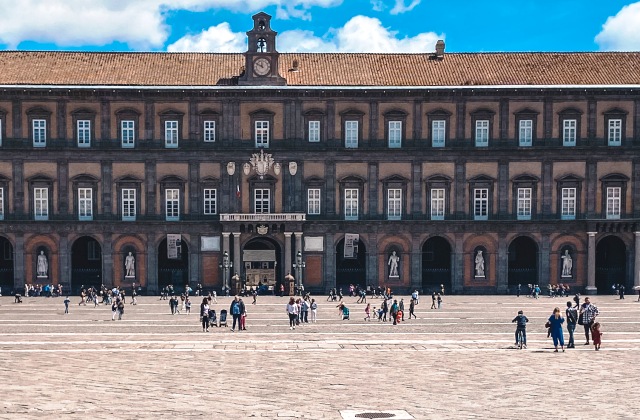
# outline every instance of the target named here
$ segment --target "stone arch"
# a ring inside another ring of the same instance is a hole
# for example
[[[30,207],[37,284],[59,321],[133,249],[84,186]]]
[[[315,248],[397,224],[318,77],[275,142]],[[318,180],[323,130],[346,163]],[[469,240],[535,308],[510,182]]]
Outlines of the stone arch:
[[[125,274],[124,266],[126,254],[129,250],[133,250],[135,259],[135,268],[136,274],[135,283],[142,287],[147,287],[147,257],[146,248],[143,239],[137,235],[120,235],[113,243],[112,249],[113,251],[113,284],[117,285],[122,284]]]
[[[43,248],[49,252],[47,256],[49,267],[47,283],[60,283],[60,277],[59,264],[58,260],[59,252],[58,242],[54,238],[49,235],[33,235],[25,241],[25,283],[31,283],[36,282],[36,269],[38,249]]]

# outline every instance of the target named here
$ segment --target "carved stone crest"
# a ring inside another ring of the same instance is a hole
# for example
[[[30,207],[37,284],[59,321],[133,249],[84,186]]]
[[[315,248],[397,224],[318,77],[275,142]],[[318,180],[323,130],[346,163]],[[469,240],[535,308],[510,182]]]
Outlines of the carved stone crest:
[[[262,179],[269,171],[274,162],[271,154],[265,154],[263,150],[261,149],[259,154],[257,153],[252,154],[250,161],[251,165],[259,176]]]
[[[235,162],[228,162],[227,167],[227,171],[230,176],[234,175],[235,171]]]
[[[289,162],[289,171],[292,176],[294,176],[297,172],[297,163],[293,161],[291,162]]]
[[[267,234],[268,232],[268,226],[264,225],[258,225],[256,229],[258,234],[263,235]]]

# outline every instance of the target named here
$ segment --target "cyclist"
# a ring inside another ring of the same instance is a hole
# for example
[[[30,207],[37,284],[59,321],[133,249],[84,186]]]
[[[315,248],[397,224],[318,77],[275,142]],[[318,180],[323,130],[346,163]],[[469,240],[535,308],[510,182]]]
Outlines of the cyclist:
[[[516,345],[519,345],[518,339],[518,335],[521,331],[522,335],[522,343],[525,349],[526,347],[526,325],[529,320],[524,314],[522,310],[520,310],[517,315],[512,321],[512,323],[517,323],[517,328],[515,333]]]

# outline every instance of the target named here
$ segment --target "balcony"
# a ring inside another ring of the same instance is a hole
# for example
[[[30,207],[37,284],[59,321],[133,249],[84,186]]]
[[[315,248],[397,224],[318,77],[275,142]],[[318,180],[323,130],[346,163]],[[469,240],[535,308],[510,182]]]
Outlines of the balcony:
[[[250,214],[240,213],[238,214],[220,214],[220,221],[223,222],[302,222],[306,221],[306,213],[263,213],[255,214],[257,213]]]

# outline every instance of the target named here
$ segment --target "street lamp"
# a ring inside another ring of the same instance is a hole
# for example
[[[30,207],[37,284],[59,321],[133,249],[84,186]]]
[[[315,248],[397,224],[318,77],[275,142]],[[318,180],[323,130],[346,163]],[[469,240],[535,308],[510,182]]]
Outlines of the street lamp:
[[[302,293],[303,282],[302,281],[302,271],[306,266],[306,265],[302,258],[302,254],[300,250],[297,253],[296,257],[296,261],[293,265],[293,268],[296,270],[297,286],[299,292]]]
[[[230,288],[228,283],[229,279],[229,271],[233,266],[233,262],[229,258],[228,252],[225,250],[223,254],[223,259],[221,263],[219,263],[219,267],[223,270],[223,282],[226,296],[230,296],[229,295]]]

